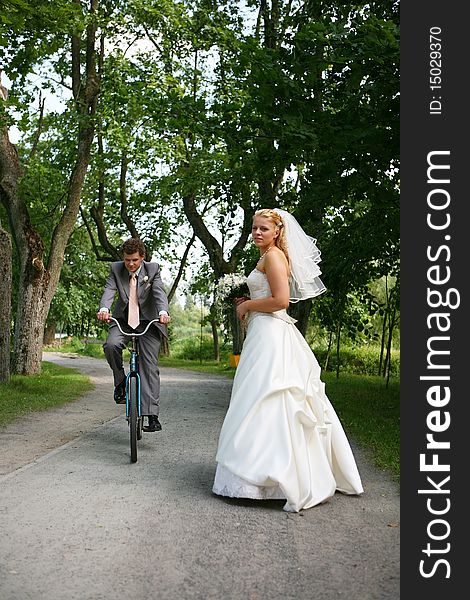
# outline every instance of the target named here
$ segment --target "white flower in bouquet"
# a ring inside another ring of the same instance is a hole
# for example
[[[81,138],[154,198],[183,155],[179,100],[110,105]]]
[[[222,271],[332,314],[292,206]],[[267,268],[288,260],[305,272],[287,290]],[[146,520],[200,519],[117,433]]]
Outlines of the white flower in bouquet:
[[[225,275],[219,279],[215,287],[215,304],[219,312],[222,312],[224,308],[227,308],[232,305],[235,298],[250,295],[246,281],[246,277],[240,273],[231,273]]]
[[[246,278],[243,274],[237,273],[225,274],[221,279],[219,279],[216,285],[216,301],[222,302],[236,297],[239,290],[241,295],[245,294],[247,287]]]

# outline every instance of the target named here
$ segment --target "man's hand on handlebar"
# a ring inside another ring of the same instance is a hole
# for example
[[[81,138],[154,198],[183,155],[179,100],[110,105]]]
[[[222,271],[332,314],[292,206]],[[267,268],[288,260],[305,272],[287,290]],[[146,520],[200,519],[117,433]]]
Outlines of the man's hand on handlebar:
[[[110,312],[108,311],[99,311],[97,314],[97,318],[101,321],[103,321],[109,323],[111,319],[112,316]]]

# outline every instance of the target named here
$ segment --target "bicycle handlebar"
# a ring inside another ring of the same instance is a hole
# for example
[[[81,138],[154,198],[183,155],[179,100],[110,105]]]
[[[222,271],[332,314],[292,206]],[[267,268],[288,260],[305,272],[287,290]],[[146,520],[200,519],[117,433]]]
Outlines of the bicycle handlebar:
[[[118,327],[121,333],[125,335],[130,337],[134,336],[138,337],[144,335],[148,330],[153,323],[158,322],[159,322],[159,318],[151,320],[146,327],[144,331],[140,333],[132,332],[130,333],[123,331],[119,322],[116,318],[115,318],[111,316],[110,315],[109,320],[114,321]]]

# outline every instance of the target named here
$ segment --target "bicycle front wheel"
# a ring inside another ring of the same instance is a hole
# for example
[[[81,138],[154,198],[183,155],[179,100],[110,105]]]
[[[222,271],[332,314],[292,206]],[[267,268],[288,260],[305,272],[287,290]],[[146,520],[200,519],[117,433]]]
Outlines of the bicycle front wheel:
[[[137,377],[130,377],[129,382],[128,394],[129,412],[130,445],[131,462],[134,463],[137,461],[137,446],[139,421],[138,408],[138,384]]]

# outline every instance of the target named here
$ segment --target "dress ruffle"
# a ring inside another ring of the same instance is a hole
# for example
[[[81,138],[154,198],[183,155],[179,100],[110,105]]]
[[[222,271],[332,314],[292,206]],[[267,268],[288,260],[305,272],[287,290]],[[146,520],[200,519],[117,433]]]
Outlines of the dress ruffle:
[[[233,385],[231,401],[221,430],[216,458],[218,464],[213,489],[214,493],[225,496],[265,499],[271,498],[286,499],[285,510],[298,511],[326,501],[336,490],[349,494],[360,494],[363,489],[352,451],[340,422],[325,392],[317,359],[285,310],[275,313],[252,313],[248,321],[247,333]],[[259,270],[248,278],[251,292],[254,285],[254,294],[270,294],[267,278]]]

